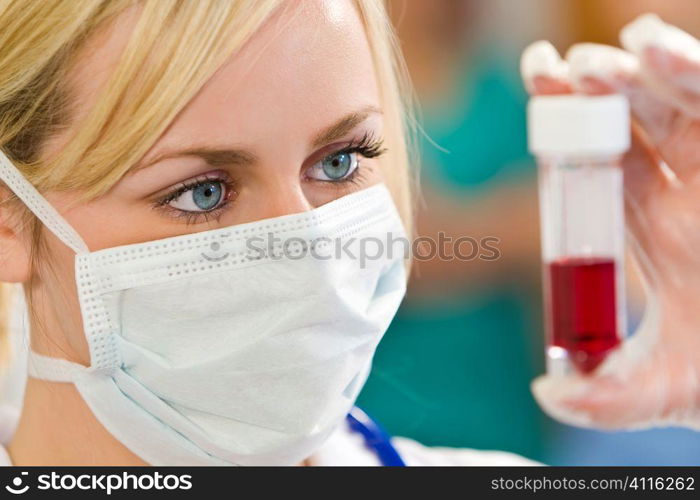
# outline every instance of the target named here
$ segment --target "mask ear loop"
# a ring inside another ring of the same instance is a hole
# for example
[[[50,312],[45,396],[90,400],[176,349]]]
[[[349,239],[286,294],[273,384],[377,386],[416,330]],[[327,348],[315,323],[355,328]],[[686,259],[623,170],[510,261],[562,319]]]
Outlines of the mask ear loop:
[[[41,221],[52,232],[65,244],[78,254],[90,253],[88,247],[79,235],[72,227],[21,173],[12,163],[2,150],[0,150],[0,178]],[[29,375],[40,379],[64,382],[72,381],[78,372],[87,371],[87,368],[63,359],[51,358],[35,353],[30,348],[27,361]]]
[[[90,253],[88,247],[79,235],[72,227],[58,212],[18,170],[0,149],[0,180],[4,181],[7,185],[42,222],[51,231],[65,244],[78,254]]]
[[[29,376],[42,380],[57,382],[75,382],[77,377],[81,374],[89,372],[89,368],[79,364],[64,359],[45,356],[29,349],[27,364],[27,372]]]

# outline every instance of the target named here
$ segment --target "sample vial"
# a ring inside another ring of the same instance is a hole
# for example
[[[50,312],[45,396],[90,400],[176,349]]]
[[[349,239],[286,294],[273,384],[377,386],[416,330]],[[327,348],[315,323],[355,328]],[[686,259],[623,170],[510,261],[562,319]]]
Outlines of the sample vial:
[[[620,344],[626,328],[624,296],[624,262],[625,240],[622,158],[630,143],[629,105],[625,97],[620,95],[595,96],[560,95],[532,97],[528,107],[529,150],[537,156],[538,168],[545,315],[547,372],[553,374],[590,373]]]

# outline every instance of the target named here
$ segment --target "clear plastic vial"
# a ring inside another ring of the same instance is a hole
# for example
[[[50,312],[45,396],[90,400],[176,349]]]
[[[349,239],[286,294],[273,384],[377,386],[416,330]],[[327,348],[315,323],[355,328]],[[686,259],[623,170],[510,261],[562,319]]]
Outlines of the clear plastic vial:
[[[624,279],[625,227],[624,220],[623,175],[620,160],[630,143],[629,105],[622,95],[595,96],[563,95],[532,97],[528,107],[529,149],[537,157],[538,167],[546,336],[547,371],[552,374],[591,373],[620,342],[626,331]]]

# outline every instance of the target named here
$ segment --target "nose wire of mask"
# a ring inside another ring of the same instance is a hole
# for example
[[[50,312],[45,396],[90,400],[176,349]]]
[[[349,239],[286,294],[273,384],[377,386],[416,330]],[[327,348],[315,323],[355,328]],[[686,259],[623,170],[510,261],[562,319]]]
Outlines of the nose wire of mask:
[[[89,252],[82,239],[5,157],[0,154],[0,177],[52,231],[77,253],[75,261],[77,290],[86,341],[90,349],[90,367],[31,353],[28,364],[33,377],[74,384],[94,415],[111,434],[145,462],[155,465],[289,465],[298,463],[318,448],[344,419],[367,378],[376,347],[392,319],[405,293],[405,231],[390,194],[382,183],[345,196],[310,211],[147,242]],[[403,240],[398,251],[393,245],[396,240]]]

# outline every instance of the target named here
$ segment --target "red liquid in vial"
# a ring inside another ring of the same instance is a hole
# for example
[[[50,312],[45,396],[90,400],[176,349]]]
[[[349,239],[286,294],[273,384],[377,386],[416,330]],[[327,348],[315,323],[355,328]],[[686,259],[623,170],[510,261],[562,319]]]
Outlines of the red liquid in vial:
[[[567,258],[549,264],[552,344],[568,351],[571,361],[581,372],[588,373],[595,369],[605,358],[608,352],[620,343],[617,328],[615,261],[607,258]]]

